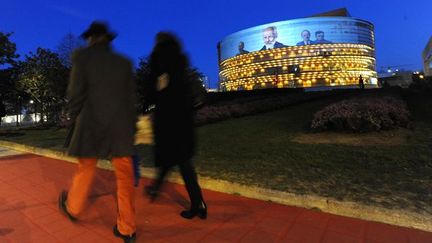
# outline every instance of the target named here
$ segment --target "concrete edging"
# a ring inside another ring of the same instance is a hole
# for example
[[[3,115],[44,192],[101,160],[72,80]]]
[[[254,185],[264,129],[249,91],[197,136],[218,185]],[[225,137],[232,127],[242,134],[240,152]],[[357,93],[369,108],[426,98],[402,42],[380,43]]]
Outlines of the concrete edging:
[[[274,202],[286,205],[312,209],[318,209],[324,212],[328,213],[371,221],[380,222],[405,227],[413,228],[432,232],[432,215],[423,215],[417,213],[364,205],[354,202],[349,202],[339,201],[323,197],[307,195],[301,195],[251,186],[247,186],[236,183],[204,177],[199,177],[201,188],[231,194],[238,194],[245,197]],[[47,157],[64,160],[73,163],[77,163],[76,159],[66,155],[62,152],[14,143],[0,140],[0,146],[6,147],[12,149],[35,154]],[[141,173],[142,177],[153,178],[155,174],[154,169],[141,168]],[[181,176],[177,173],[172,173],[168,179],[169,182],[183,184]],[[111,163],[105,159],[98,162],[98,167],[103,169],[112,170]]]

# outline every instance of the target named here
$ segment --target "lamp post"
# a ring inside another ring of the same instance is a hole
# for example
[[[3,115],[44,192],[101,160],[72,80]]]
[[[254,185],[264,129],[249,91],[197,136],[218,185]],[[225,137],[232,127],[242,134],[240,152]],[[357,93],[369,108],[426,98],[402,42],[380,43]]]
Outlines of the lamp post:
[[[34,106],[33,106],[34,102],[35,101],[31,100],[29,102],[33,107],[34,117],[34,123],[38,122],[37,121],[36,110],[35,112]]]

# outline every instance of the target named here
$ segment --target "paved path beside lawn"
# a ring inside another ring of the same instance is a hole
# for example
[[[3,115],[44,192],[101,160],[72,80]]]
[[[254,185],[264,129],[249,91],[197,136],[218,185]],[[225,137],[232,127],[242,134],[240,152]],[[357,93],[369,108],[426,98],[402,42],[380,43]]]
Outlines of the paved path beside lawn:
[[[318,242],[341,243],[346,242],[403,243],[432,243],[432,233],[339,216],[232,195],[212,191],[204,190],[209,210],[208,220],[197,219],[185,220],[178,215],[181,210],[188,207],[187,197],[183,185],[168,183],[165,191],[155,203],[151,204],[142,194],[142,187],[150,181],[144,178],[137,189],[136,203],[138,227],[138,242],[293,242],[297,243]],[[25,154],[0,147],[0,243],[7,242],[28,243],[39,242],[43,243],[60,242],[94,243],[99,242],[123,242],[113,236],[111,230],[116,218],[116,207],[114,195],[115,183],[113,172],[99,168],[87,210],[80,222],[75,224],[68,221],[57,209],[57,196],[62,189],[67,188],[76,166],[72,163],[31,154]]]

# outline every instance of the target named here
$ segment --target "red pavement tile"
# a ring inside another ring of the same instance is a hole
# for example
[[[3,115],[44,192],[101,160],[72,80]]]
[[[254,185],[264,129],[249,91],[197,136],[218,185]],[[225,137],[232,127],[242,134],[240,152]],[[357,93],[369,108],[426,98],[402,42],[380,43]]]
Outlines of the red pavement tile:
[[[389,225],[380,223],[372,222],[368,222],[366,227],[366,231],[365,238],[368,240],[373,240],[384,243],[408,243],[408,235],[406,231],[402,228]]]
[[[413,230],[410,229],[408,233],[409,237],[409,242],[412,243],[431,243],[432,241],[432,233],[423,231]]]
[[[158,198],[159,200],[154,203],[150,204],[149,203],[143,204],[141,204],[149,209],[150,209],[148,217],[157,221],[163,221],[167,220],[169,221],[171,220],[178,221],[182,219],[179,215],[182,210],[186,209],[182,207],[184,206],[179,205],[176,203],[163,198]]]
[[[118,238],[115,238],[111,232],[112,237],[109,239],[102,237],[101,236],[101,235],[91,232],[87,232],[86,234],[82,234],[75,237],[67,240],[67,243],[86,243],[84,242],[92,243],[103,243],[114,242],[118,243],[122,242],[122,240]],[[110,232],[106,232],[108,236],[108,234]]]
[[[56,211],[50,207],[44,204],[35,204],[33,205],[29,205],[22,209],[20,211],[25,215],[31,219],[35,220],[39,220],[39,219],[55,213],[57,213],[57,211]]]
[[[26,180],[27,180],[34,185],[39,185],[43,186],[47,184],[51,184],[53,182],[45,178],[40,176],[41,172],[40,171],[36,171],[31,173],[26,176]]]
[[[18,207],[20,207],[24,204],[20,201],[16,200],[16,201],[17,202],[13,201],[12,202],[6,198],[2,197],[0,197],[0,214],[3,213],[11,211],[18,210]]]
[[[108,237],[112,236],[112,229],[115,224],[116,223],[115,218],[104,218],[100,218],[94,219],[90,221],[80,221],[80,225],[89,231],[90,231],[103,236]]]
[[[326,231],[325,235],[324,236],[324,241],[323,239],[322,243],[361,243],[363,242],[361,238],[354,237],[336,232],[330,231]]]
[[[13,179],[21,177],[19,176],[21,175],[17,175],[16,172],[15,172],[11,170],[7,171],[3,169],[6,166],[2,165],[1,164],[0,177],[0,181],[5,182],[7,182]]]
[[[297,242],[308,243],[317,243],[321,242],[322,237],[323,238],[325,230],[322,228],[311,227],[311,225],[309,224],[305,224],[295,223],[291,229],[290,229],[285,237],[282,241],[283,242],[290,240],[290,241],[294,242],[299,241]]]
[[[329,221],[330,217],[330,215],[325,213],[309,210],[303,210],[298,217],[296,223],[298,223],[313,227],[321,228],[325,228],[327,225]]]
[[[0,243],[12,243],[12,241],[5,236],[1,236],[0,234]]]
[[[301,213],[302,209],[276,204],[265,210],[265,216],[254,226],[258,229],[271,233],[279,238],[284,236],[293,224],[300,213]]]
[[[242,243],[249,243],[264,242],[269,243],[278,241],[277,240],[277,236],[271,233],[265,232],[267,231],[257,230],[253,230],[246,234],[240,241]]]
[[[30,181],[26,179],[28,177],[19,177],[21,178],[16,178],[12,180],[11,180],[7,183],[21,192],[24,192],[28,194],[32,194],[30,193],[36,190],[40,190],[39,187],[39,185],[36,185]]]
[[[266,216],[264,212],[260,212],[242,211],[244,212],[239,212],[232,217],[227,220],[226,222],[233,225],[239,225],[243,227],[250,227],[254,226],[259,222],[263,220]],[[210,207],[209,210],[211,210]]]
[[[108,203],[96,201],[95,202],[88,205],[79,217],[80,220],[84,222],[91,222],[95,220],[103,218],[104,219],[111,219],[112,221],[116,219],[117,211],[116,213],[117,208],[116,207],[115,200],[112,200],[112,202]]]
[[[270,215],[264,219],[256,225],[255,226],[256,229],[271,233],[273,235],[277,237],[278,239],[284,236],[293,224],[295,220],[295,217],[284,219],[278,218],[274,218]]]
[[[67,221],[67,219],[57,210],[55,213],[47,215],[43,217],[40,217],[36,222],[37,224],[43,228],[49,228],[51,224],[55,224],[58,222]]]
[[[236,217],[246,214],[250,212],[250,210],[244,209],[246,208],[241,205],[235,205],[232,201],[219,199],[215,200],[214,199],[210,200],[207,197],[207,202],[206,202],[209,209],[208,213],[209,217],[216,218],[222,221],[225,221],[231,218]]]
[[[234,242],[241,240],[244,236],[250,232],[255,229],[253,225],[248,225],[238,224],[235,222],[230,221],[224,224],[223,224],[214,230],[212,234],[220,238]]]
[[[54,232],[50,229],[49,233],[55,237],[64,241],[68,241],[72,239],[81,235],[87,234],[90,232],[83,227],[77,226],[71,226],[69,225],[65,227],[58,230]]]
[[[142,229],[138,232],[144,232],[143,235],[148,236],[146,237],[151,236],[150,238],[168,242],[171,240],[179,239],[182,235],[184,229],[177,225],[168,225],[164,224],[166,225],[148,225],[146,229]],[[138,239],[142,236],[138,235]]]
[[[329,230],[349,236],[360,238],[365,234],[366,226],[367,222],[360,220],[355,219],[341,216],[332,215],[328,223],[328,230]]]
[[[38,243],[55,242],[59,242],[59,240],[49,234],[45,231],[36,226],[31,222],[24,217],[20,217],[20,223],[9,228],[13,229],[13,231],[9,234],[6,236],[13,242],[17,242],[24,243],[29,242],[33,243],[34,242]]]
[[[23,215],[15,210],[10,210],[6,211],[0,212],[0,227],[5,227],[3,226],[11,227],[16,226],[22,224],[23,218],[26,218]]]
[[[78,225],[74,225],[74,223],[70,222],[68,219],[64,218],[63,219],[52,222],[50,224],[40,227],[42,228],[46,231],[52,234],[59,231],[63,231],[66,229],[75,228],[73,227],[78,227]],[[38,221],[35,221],[35,224],[38,224]]]
[[[53,203],[57,201],[59,192],[54,192],[52,191],[48,192],[42,188],[34,188],[30,190],[27,190],[26,192],[27,194],[35,200],[36,200],[42,203]]]
[[[207,236],[211,230],[215,228],[215,225],[211,226],[204,223],[196,223],[193,225],[181,225],[177,226],[176,231],[175,233],[169,236],[165,236],[164,239],[165,240],[172,242],[199,242]],[[153,232],[148,232],[151,233]]]
[[[204,238],[200,240],[200,242],[205,243],[232,243],[232,241],[221,238],[219,235],[211,234],[209,235],[208,235]]]
[[[63,190],[69,186],[69,183],[61,183],[63,184],[50,182],[45,182],[39,186],[39,189],[45,192],[45,194],[47,194],[50,196],[44,198],[44,201],[48,199],[53,199],[54,197],[56,201],[59,193],[59,192]]]
[[[23,209],[32,203],[33,203],[34,199],[24,193],[21,194],[17,196],[15,195],[7,198],[6,197],[4,201],[8,204],[13,208],[17,210]]]
[[[18,175],[23,176],[25,175],[26,177],[30,174],[37,172],[38,172],[41,170],[37,167],[36,167],[38,164],[27,161],[29,162],[24,162],[18,163],[17,162],[16,167],[19,172]]]
[[[142,179],[140,185],[136,190],[137,233],[139,242],[285,242],[307,243],[312,242],[364,242],[391,243],[404,242],[423,243],[432,242],[432,233],[380,224],[267,202],[207,190],[203,191],[209,208],[207,220],[198,219],[187,220],[180,217],[179,212],[189,207],[187,194],[183,185],[167,183],[164,192],[153,204],[143,194],[143,185],[150,183],[150,179]],[[122,242],[112,235],[112,228],[116,220],[115,179],[112,171],[98,170],[87,207],[81,216],[79,223],[73,224],[57,211],[57,197],[60,190],[68,188],[70,181],[77,166],[63,161],[36,156],[28,155],[13,157],[9,160],[0,157],[0,227],[6,225],[11,229],[4,231],[0,228],[0,242],[76,242],[80,243],[95,242]]]
[[[269,203],[262,202],[258,203],[252,199],[250,204],[243,200],[236,200],[240,197],[218,193],[210,196],[215,196],[219,199],[216,201],[212,198],[207,199],[208,203],[209,213],[209,218],[214,218],[218,219],[223,222],[225,222],[225,226],[240,226],[245,228],[252,227],[262,221],[266,217]]]

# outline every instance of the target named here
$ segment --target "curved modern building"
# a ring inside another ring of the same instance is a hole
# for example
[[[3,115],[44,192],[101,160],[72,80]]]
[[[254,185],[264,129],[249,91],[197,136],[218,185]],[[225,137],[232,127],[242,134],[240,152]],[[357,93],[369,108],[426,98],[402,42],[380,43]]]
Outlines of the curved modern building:
[[[424,66],[424,72],[425,76],[432,76],[432,38],[431,36],[422,54]]]
[[[266,88],[302,87],[339,86],[358,86],[360,75],[367,87],[377,87],[377,81],[373,24],[367,21],[350,17],[344,8],[344,16],[331,16],[327,13],[312,17],[275,22],[250,28],[231,34],[218,43],[219,73],[220,87],[221,91],[248,90]]]

